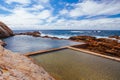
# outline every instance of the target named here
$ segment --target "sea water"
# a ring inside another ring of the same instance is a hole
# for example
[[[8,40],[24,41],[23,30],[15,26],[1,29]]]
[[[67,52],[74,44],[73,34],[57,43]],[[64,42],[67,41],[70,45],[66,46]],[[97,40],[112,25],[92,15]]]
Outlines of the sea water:
[[[116,35],[120,36],[120,30],[37,30],[38,31],[40,32],[42,36],[48,35],[49,36],[57,37],[62,38],[68,38],[72,36],[84,35],[91,36],[102,37],[106,37],[114,35]],[[30,32],[35,31],[37,31],[35,30],[16,30],[13,32],[27,32],[32,31]]]

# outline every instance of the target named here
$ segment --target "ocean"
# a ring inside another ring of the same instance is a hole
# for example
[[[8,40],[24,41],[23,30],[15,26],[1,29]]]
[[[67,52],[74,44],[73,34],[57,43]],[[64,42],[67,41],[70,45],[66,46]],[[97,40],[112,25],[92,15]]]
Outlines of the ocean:
[[[26,32],[39,31],[40,32],[42,36],[48,35],[49,36],[63,38],[68,38],[72,36],[85,35],[90,36],[94,36],[99,38],[100,37],[106,37],[114,35],[119,35],[120,37],[120,30],[14,30],[15,34],[17,32]]]

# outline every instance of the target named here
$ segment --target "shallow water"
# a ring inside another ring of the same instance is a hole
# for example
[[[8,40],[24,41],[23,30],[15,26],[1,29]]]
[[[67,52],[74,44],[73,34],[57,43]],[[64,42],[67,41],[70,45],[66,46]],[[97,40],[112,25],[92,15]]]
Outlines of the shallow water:
[[[31,52],[39,50],[44,50],[48,49],[61,47],[71,45],[80,44],[80,43],[67,40],[54,40],[46,38],[35,37],[23,35],[17,35],[19,36],[15,36],[4,39],[4,40],[7,44],[8,45],[4,47],[15,52],[26,53],[27,52]]]
[[[57,79],[55,80],[120,80],[120,62],[115,61],[108,59],[96,56],[85,53],[72,50],[68,49],[64,49],[62,50],[56,51],[43,54],[32,55],[31,57],[35,60],[36,63],[41,66],[42,65],[46,70],[47,71],[54,77]]]

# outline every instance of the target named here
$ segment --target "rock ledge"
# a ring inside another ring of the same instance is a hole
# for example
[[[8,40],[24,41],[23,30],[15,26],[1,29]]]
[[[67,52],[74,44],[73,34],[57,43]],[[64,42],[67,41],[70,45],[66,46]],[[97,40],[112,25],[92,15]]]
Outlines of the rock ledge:
[[[40,67],[34,63],[33,62],[31,59],[21,54],[17,54],[10,51],[4,48],[0,45],[0,80],[56,80],[50,76],[42,67]]]

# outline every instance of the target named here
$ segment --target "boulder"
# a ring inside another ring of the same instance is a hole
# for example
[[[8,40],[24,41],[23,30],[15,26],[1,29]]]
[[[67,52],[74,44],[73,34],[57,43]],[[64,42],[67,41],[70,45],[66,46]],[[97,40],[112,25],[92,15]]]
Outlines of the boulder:
[[[0,38],[5,38],[6,37],[13,36],[13,32],[7,25],[2,22],[0,22]]]
[[[47,36],[42,36],[42,38],[49,38],[49,36],[45,35]]]

